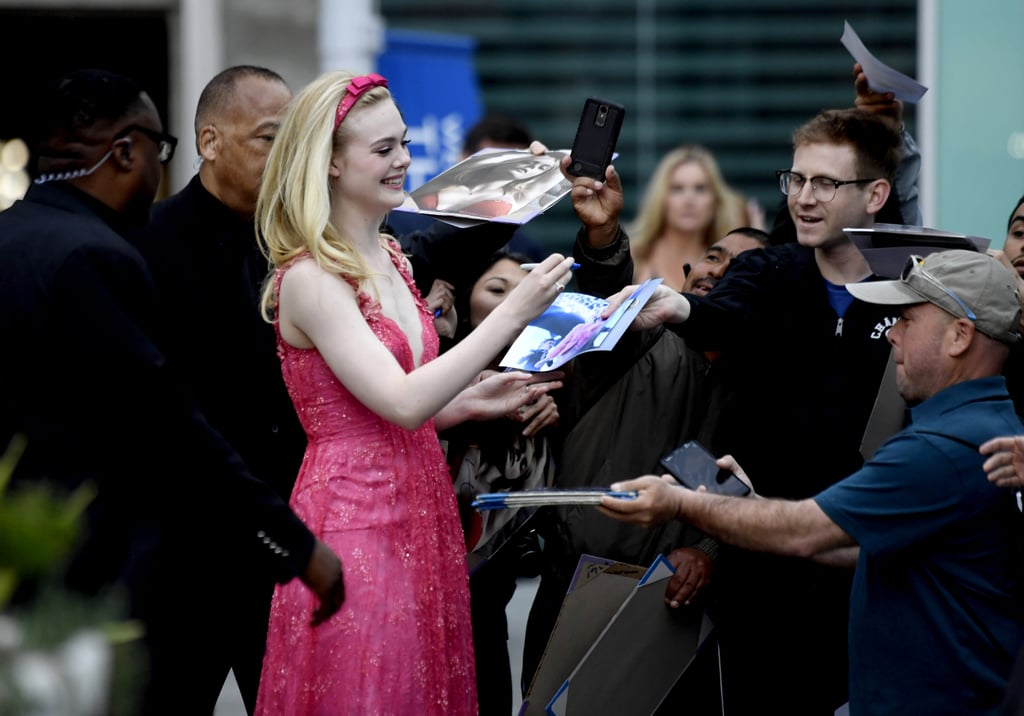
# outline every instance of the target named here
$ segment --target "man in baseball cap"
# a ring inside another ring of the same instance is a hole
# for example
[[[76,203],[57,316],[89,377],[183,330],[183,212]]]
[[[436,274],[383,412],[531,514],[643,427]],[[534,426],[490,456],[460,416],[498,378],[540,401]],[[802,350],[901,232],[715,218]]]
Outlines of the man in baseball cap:
[[[1019,329],[1021,305],[1015,278],[998,260],[986,254],[963,250],[950,250],[923,257],[911,255],[899,280],[851,284],[845,286],[855,297],[870,303],[894,305],[908,305],[927,302],[934,304],[953,316],[972,320],[979,331],[1003,343],[1012,344],[1020,338]]]
[[[602,498],[602,512],[621,520],[653,525],[676,517],[723,541],[745,548],[856,567],[850,603],[850,713],[871,714],[995,714],[1004,693],[1014,657],[1024,642],[1019,605],[1024,583],[1015,538],[1020,516],[1011,493],[987,481],[978,446],[995,436],[1024,434],[1000,373],[1011,343],[1017,342],[1021,309],[1016,277],[993,257],[971,251],[948,251],[910,259],[899,280],[847,285],[850,292],[862,301],[901,306],[901,317],[887,337],[893,346],[899,392],[911,407],[909,425],[887,441],[861,469],[808,500],[752,499],[690,491],[653,475],[611,485],[612,490],[639,490],[636,500]],[[724,457],[718,465],[742,473],[732,457]]]

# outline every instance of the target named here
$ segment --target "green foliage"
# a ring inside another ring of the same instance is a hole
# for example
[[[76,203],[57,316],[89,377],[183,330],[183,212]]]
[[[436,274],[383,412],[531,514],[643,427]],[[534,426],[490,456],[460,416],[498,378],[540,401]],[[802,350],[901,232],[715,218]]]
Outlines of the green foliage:
[[[83,485],[68,496],[60,495],[46,485],[27,485],[5,494],[15,466],[25,447],[24,437],[16,436],[0,460],[0,609],[6,604],[18,582],[25,579],[45,577],[62,564],[72,548],[81,530],[81,518],[87,506],[95,496],[95,488],[89,484]]]
[[[25,439],[17,435],[0,458],[0,610],[7,606],[18,584],[25,583],[33,587],[31,600],[5,612],[16,622],[21,646],[6,658],[16,659],[21,650],[54,654],[75,634],[98,630],[110,646],[113,661],[107,713],[114,715],[137,713],[147,666],[145,651],[141,642],[142,624],[124,619],[128,611],[125,596],[117,590],[91,597],[69,592],[58,585],[64,568],[83,527],[84,512],[95,496],[95,487],[86,483],[68,495],[42,484],[22,485],[8,490],[14,468],[25,449]],[[0,687],[0,713],[37,712],[22,699],[5,664],[0,662]]]

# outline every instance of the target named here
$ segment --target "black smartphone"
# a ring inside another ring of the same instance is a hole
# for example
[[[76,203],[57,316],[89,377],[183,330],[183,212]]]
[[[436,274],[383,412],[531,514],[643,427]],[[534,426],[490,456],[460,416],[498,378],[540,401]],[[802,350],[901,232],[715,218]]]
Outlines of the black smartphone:
[[[680,484],[694,490],[703,485],[709,492],[737,496],[747,496],[750,492],[750,488],[732,472],[718,467],[712,454],[697,441],[689,441],[660,460],[661,464]]]
[[[568,168],[569,174],[594,178],[603,181],[605,177],[605,172],[612,159],[623,120],[625,109],[622,105],[611,101],[594,97],[586,99],[571,151],[571,162]]]

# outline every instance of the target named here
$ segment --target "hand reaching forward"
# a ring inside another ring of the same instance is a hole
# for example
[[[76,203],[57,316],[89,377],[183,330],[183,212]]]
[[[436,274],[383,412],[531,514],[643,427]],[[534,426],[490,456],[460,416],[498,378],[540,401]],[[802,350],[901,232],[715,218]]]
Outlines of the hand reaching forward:
[[[613,484],[610,488],[614,491],[638,491],[638,496],[634,499],[620,499],[605,495],[601,497],[601,502],[597,509],[605,515],[624,522],[650,527],[664,523],[676,518],[679,513],[679,502],[688,491],[680,486],[671,475],[666,474],[659,477],[652,474]]]
[[[464,392],[468,409],[475,420],[488,420],[504,417],[514,421],[528,423],[522,433],[526,436],[532,435],[543,428],[557,423],[558,417],[557,407],[548,392],[562,387],[563,372],[537,373],[533,374],[516,371],[499,373],[492,371],[484,371],[473,385]]]
[[[332,550],[321,540],[317,539],[309,561],[301,578],[303,582],[319,598],[319,604],[312,614],[311,625],[316,626],[324,622],[339,610],[345,600],[345,589],[341,562]]]
[[[687,299],[681,294],[669,287],[662,284],[657,287],[630,326],[631,330],[644,330],[665,323],[681,323],[689,317],[690,305]],[[625,288],[608,298],[609,304],[601,314],[601,318],[607,318],[624,302],[631,297],[638,287],[634,285]]]

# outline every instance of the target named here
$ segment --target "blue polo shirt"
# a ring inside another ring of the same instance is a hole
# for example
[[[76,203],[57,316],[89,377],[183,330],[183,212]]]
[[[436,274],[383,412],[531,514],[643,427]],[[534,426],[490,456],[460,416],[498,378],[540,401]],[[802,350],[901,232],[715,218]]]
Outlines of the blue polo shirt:
[[[1020,616],[1022,585],[1018,551],[1020,519],[1012,492],[988,483],[977,446],[995,436],[1024,434],[1001,376],[965,382],[949,387],[912,409],[910,425],[887,441],[862,469],[813,498],[823,511],[861,546],[852,592],[849,630],[851,715],[906,714],[996,714],[1016,655],[1024,640]]]

